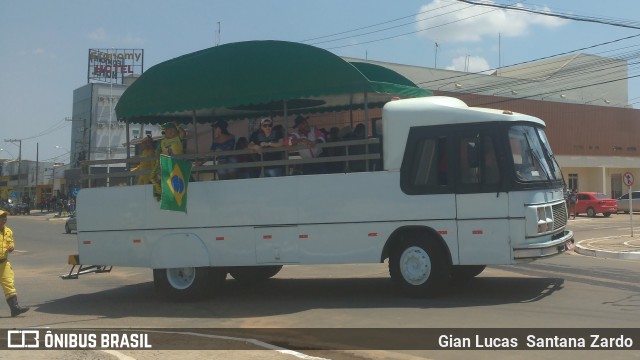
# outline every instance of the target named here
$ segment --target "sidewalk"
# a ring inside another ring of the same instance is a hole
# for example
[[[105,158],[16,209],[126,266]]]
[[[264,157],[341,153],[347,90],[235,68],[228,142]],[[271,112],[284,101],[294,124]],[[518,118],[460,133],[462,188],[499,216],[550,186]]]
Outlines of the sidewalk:
[[[629,235],[617,236],[613,236],[601,238],[582,240],[575,244],[575,252],[582,255],[605,258],[612,258],[632,260],[640,260],[640,234],[634,234],[634,238]]]
[[[59,212],[55,211],[55,212],[52,211],[48,212],[46,211],[42,212],[39,210],[31,210],[29,216],[47,218],[47,220],[67,220],[70,215],[70,214],[66,212],[62,212],[62,216],[59,216]]]

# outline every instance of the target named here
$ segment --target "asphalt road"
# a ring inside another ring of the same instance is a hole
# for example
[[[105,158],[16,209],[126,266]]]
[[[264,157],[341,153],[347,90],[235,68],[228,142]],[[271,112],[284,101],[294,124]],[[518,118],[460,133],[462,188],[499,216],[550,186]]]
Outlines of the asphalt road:
[[[8,225],[14,230],[18,249],[10,258],[17,276],[16,282],[21,304],[34,306],[25,316],[10,318],[7,306],[0,310],[2,328],[102,329],[145,328],[170,329],[188,334],[163,334],[169,339],[181,338],[184,349],[217,345],[222,351],[198,351],[120,350],[110,353],[102,351],[0,351],[0,357],[20,359],[55,358],[135,359],[200,357],[234,359],[266,358],[283,359],[304,358],[303,354],[332,359],[409,359],[414,358],[455,359],[473,354],[474,359],[525,358],[556,359],[619,359],[640,358],[639,351],[498,351],[413,350],[311,351],[307,345],[316,341],[326,341],[297,328],[360,328],[375,329],[398,328],[433,328],[437,329],[478,328],[633,328],[637,330],[640,317],[640,264],[636,261],[592,258],[571,253],[524,265],[490,267],[471,283],[451,287],[440,297],[428,299],[413,299],[401,297],[394,293],[385,264],[370,265],[286,267],[274,279],[253,287],[241,286],[233,280],[227,280],[224,293],[212,299],[195,303],[168,303],[155,295],[150,269],[116,268],[109,274],[90,274],[75,280],[61,280],[58,275],[69,270],[65,257],[76,250],[76,234],[64,234],[64,222],[48,221],[41,217],[9,217]],[[569,223],[578,240],[620,232],[628,225],[628,216],[620,214],[607,218],[580,218]],[[246,328],[277,328],[287,330],[266,339],[264,343],[235,340],[257,338],[250,331],[231,331],[228,338],[211,338],[208,330],[221,328],[235,330]],[[352,333],[335,332],[346,338],[331,341],[349,342],[348,336],[359,337],[357,330]],[[326,342],[324,346],[330,348],[337,343]],[[389,338],[393,338],[393,330],[389,330]],[[289,354],[282,349],[295,350]]]

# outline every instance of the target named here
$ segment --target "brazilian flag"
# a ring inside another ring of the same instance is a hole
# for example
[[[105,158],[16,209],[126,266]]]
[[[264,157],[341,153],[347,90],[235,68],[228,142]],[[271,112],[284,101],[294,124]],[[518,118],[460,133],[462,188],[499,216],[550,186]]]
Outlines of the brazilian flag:
[[[160,157],[161,179],[162,191],[160,208],[165,210],[180,211],[186,212],[188,179],[189,179],[192,166],[191,162],[185,160],[173,158],[162,154]]]

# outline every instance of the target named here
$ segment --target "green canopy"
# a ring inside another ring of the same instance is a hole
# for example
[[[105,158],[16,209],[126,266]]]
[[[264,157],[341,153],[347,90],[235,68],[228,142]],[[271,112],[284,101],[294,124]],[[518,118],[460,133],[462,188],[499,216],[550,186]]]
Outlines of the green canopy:
[[[281,112],[286,103],[289,112],[311,113],[346,109],[350,106],[363,107],[365,92],[370,104],[383,104],[392,96],[409,97],[430,96],[430,92],[420,88],[407,79],[391,70],[368,63],[350,63],[328,51],[308,45],[281,41],[249,41],[227,44],[184,55],[164,62],[150,68],[124,92],[115,109],[119,119],[141,123],[160,123],[170,120],[191,122],[194,110],[198,121],[208,121],[212,118],[243,118]]]

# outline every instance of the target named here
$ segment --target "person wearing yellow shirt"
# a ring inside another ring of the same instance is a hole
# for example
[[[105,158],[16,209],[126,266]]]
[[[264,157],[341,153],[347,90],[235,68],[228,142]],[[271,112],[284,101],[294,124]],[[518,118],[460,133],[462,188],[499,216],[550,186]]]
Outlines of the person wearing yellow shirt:
[[[162,192],[161,179],[161,175],[159,159],[159,155],[175,156],[184,154],[184,148],[183,144],[184,130],[178,128],[178,126],[173,122],[169,122],[161,125],[161,129],[165,137],[159,142],[156,152],[157,159],[155,163],[151,178],[154,189],[154,196],[159,200]]]
[[[8,259],[8,254],[14,251],[14,242],[12,230],[6,226],[8,212],[0,209],[0,284],[4,293],[6,301],[10,308],[11,316],[14,317],[29,310],[29,307],[21,307],[18,303],[17,294],[14,285],[14,273],[11,265]]]
[[[149,173],[139,175],[135,184],[142,185],[151,183],[151,172],[154,168],[155,162],[153,159],[148,161],[143,161],[136,167],[130,170],[133,172],[149,171]],[[148,135],[141,143],[142,149],[141,158],[154,158],[155,150],[153,146],[153,139]]]

